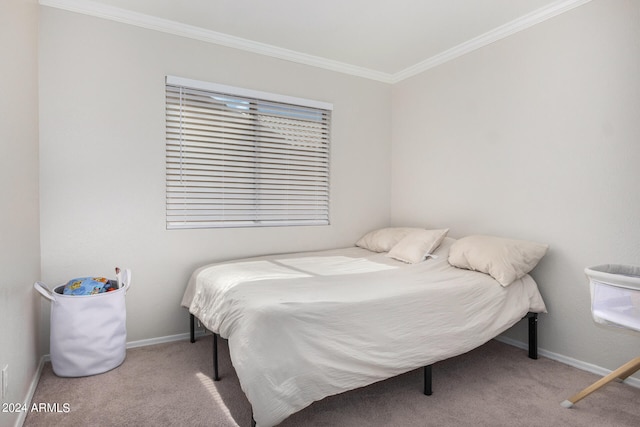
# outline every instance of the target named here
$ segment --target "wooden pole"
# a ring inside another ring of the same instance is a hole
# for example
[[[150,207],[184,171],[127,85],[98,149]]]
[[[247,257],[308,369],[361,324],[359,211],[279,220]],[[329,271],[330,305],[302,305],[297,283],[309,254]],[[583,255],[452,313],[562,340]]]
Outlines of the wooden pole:
[[[624,380],[635,372],[640,369],[640,357],[636,357],[608,375],[597,381],[588,387],[561,403],[562,406],[569,408],[573,406],[573,405],[595,391],[612,381],[619,378],[619,379]]]

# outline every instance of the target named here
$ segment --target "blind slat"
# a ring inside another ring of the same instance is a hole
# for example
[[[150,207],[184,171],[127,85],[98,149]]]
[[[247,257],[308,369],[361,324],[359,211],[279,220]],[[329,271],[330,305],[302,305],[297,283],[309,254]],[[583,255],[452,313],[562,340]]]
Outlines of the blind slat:
[[[329,224],[329,153],[331,110],[314,106],[329,104],[284,97],[285,102],[280,102],[278,96],[269,94],[269,99],[253,98],[245,95],[259,93],[240,89],[235,93],[223,86],[202,84],[192,87],[169,83],[187,81],[179,78],[167,78],[166,93],[166,215],[167,229],[263,226],[322,225]],[[224,93],[205,88],[225,88]],[[303,106],[288,102],[295,99]]]

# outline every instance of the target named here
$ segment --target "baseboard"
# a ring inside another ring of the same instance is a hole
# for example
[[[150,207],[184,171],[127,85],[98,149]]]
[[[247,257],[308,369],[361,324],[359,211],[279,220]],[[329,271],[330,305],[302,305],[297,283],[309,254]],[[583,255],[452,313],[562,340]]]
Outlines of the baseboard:
[[[167,336],[148,339],[132,341],[126,343],[126,348],[128,349],[147,346],[178,341],[190,339],[190,333],[183,333],[179,334]],[[204,330],[197,330],[195,333],[195,337],[200,337],[206,335],[207,332]],[[45,354],[42,358],[44,362],[48,362],[51,360],[49,354]]]
[[[31,407],[33,397],[37,388],[42,371],[44,365],[47,360],[48,355],[41,357],[37,368],[33,378],[31,382],[24,401],[24,405],[27,409]],[[28,411],[20,411],[15,423],[15,427],[20,427],[24,424]]]
[[[183,333],[179,334],[161,337],[128,342],[126,346],[128,349],[147,346],[172,342],[190,339],[190,333]],[[206,335],[206,331],[202,330],[198,330],[194,333],[196,337],[200,337]]]
[[[602,376],[609,375],[612,371],[599,366],[588,363],[569,357],[542,349],[538,348],[538,353],[539,355],[565,364],[576,368]],[[495,340],[520,348],[527,350],[528,348],[528,344],[506,337],[500,336],[495,338]],[[629,377],[622,382],[636,388],[640,388],[640,379]]]

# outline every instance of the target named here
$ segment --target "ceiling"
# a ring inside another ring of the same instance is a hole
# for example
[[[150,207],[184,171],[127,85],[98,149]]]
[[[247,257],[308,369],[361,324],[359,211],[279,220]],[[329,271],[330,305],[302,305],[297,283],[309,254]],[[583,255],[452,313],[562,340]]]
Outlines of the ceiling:
[[[588,0],[286,0],[41,0],[39,4],[65,9],[202,39],[217,43],[384,81],[395,82],[428,68],[514,33],[584,3]]]

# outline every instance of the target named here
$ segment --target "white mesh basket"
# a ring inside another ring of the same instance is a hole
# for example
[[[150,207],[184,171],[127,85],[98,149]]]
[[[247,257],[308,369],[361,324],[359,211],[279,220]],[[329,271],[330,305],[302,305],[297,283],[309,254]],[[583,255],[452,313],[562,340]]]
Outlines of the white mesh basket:
[[[640,332],[640,267],[614,264],[606,264],[584,269],[590,283],[592,310],[593,319],[598,323],[628,328]]]

